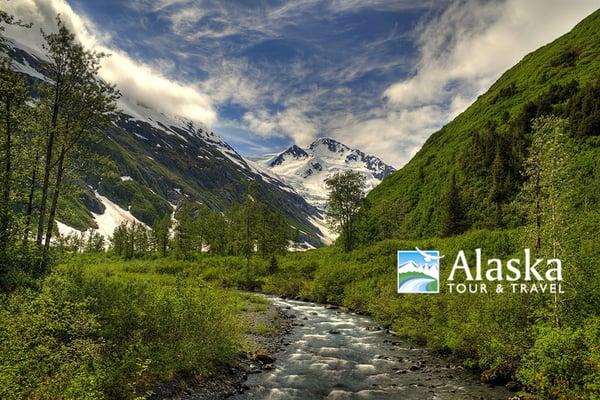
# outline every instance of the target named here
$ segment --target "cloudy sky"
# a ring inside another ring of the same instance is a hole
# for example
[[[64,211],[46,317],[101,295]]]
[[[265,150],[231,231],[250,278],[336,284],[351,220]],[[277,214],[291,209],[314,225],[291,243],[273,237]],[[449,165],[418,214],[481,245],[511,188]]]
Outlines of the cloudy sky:
[[[398,168],[406,163],[431,133],[460,113],[502,73],[529,52],[567,32],[578,22],[600,6],[600,1],[584,0],[431,1],[387,0],[271,0],[267,1],[229,0],[100,0],[2,0],[8,10],[35,26],[27,32],[19,31],[19,40],[32,47],[40,47],[39,28],[51,31],[58,12],[86,46],[110,52],[112,56],[103,64],[103,77],[117,84],[127,96],[166,113],[175,113],[209,125],[242,154],[252,156],[279,151],[294,143],[305,146],[318,137],[329,136],[378,156]]]

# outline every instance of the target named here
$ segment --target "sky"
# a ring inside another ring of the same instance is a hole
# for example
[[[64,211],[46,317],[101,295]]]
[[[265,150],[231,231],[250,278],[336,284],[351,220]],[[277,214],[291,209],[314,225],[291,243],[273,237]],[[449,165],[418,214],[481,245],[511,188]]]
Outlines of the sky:
[[[562,35],[600,6],[600,0],[507,0],[503,1],[315,0],[128,0],[1,0],[8,11],[35,25],[32,29],[15,33],[21,42],[37,49],[41,43],[39,28],[52,32],[57,12],[86,47],[111,53],[101,69],[102,77],[116,84],[128,97],[168,114],[176,114],[209,126],[244,156],[257,156],[278,152],[293,144],[306,146],[319,137],[332,137],[348,145],[377,156],[394,167],[402,167],[418,150],[430,135],[465,109],[505,71],[530,52]]]

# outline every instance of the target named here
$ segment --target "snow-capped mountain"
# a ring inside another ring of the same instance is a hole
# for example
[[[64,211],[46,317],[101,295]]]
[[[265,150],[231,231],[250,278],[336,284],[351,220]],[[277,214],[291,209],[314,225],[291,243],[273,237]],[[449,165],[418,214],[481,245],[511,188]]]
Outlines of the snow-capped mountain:
[[[398,267],[398,273],[418,272],[429,276],[437,279],[439,275],[439,266],[437,265],[418,264],[413,261],[409,261]]]
[[[168,214],[184,199],[205,203],[213,209],[226,210],[230,205],[242,201],[249,182],[255,182],[257,198],[277,211],[282,211],[300,234],[300,239],[316,247],[327,242],[328,233],[321,225],[323,217],[321,211],[309,204],[287,184],[267,169],[244,158],[219,136],[206,127],[179,117],[162,113],[136,101],[124,91],[118,102],[119,111],[115,117],[112,124],[104,133],[105,139],[92,145],[91,151],[114,161],[110,173],[97,174],[93,171],[87,172],[85,181],[81,188],[81,193],[71,206],[85,209],[88,217],[75,220],[69,220],[70,212],[58,216],[59,228],[65,232],[92,228],[105,235],[122,221],[135,220],[150,225],[159,217]],[[32,86],[41,80],[50,80],[45,74],[45,57],[13,40],[13,46],[9,52],[15,69],[23,74]]]
[[[306,149],[294,145],[278,155],[265,157],[258,161],[292,187],[310,203],[322,209],[327,199],[326,179],[335,173],[350,170],[358,171],[366,176],[367,192],[379,184],[384,178],[396,170],[373,155],[369,155],[357,149],[353,149],[331,138],[320,138],[313,142]]]

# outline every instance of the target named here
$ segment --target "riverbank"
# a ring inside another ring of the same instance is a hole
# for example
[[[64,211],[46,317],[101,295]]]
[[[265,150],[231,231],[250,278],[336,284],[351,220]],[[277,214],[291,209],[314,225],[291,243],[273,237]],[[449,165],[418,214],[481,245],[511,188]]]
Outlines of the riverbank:
[[[282,350],[285,345],[289,345],[288,336],[296,323],[294,316],[285,309],[265,301],[250,302],[244,309],[240,316],[243,320],[246,327],[244,337],[247,349],[243,352],[229,365],[222,367],[210,375],[193,378],[180,378],[157,386],[149,400],[220,400],[229,398],[236,394],[242,393],[249,388],[246,382],[249,376],[271,370],[276,359],[276,353]]]
[[[261,367],[276,348],[287,325],[278,310],[272,309],[263,297],[231,289],[225,289],[183,272],[187,268],[193,268],[195,264],[170,260],[121,261],[117,259],[78,256],[56,267],[53,272],[30,287],[24,287],[0,298],[0,368],[0,397],[4,400],[19,400],[25,398],[54,399],[138,399],[151,397],[153,392],[178,394],[200,382],[198,397],[207,392],[206,398],[215,398],[212,394],[241,386],[243,379],[238,372],[245,355]]]

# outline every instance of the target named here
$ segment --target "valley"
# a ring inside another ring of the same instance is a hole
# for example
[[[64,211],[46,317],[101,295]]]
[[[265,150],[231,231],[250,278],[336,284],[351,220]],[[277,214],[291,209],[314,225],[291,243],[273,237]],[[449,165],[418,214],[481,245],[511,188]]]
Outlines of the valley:
[[[0,9],[0,371],[1,400],[399,399],[597,400],[600,392],[600,12],[588,3],[503,2],[412,5],[382,2],[267,2],[254,4],[175,1],[106,2],[101,5],[75,0],[12,0]],[[511,61],[504,73],[495,69]]]

